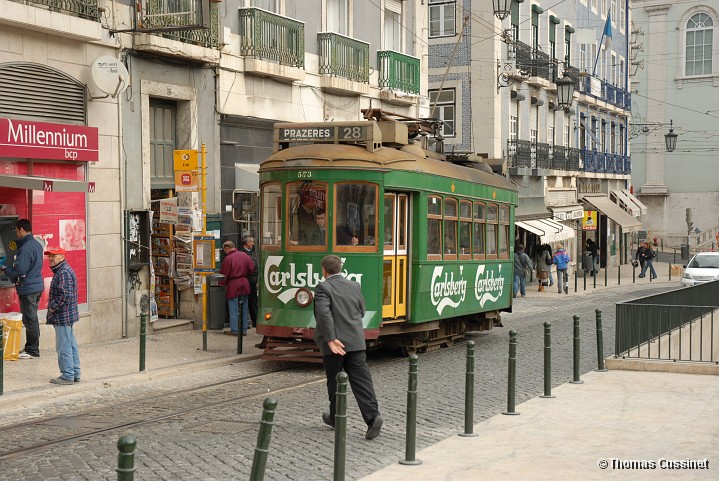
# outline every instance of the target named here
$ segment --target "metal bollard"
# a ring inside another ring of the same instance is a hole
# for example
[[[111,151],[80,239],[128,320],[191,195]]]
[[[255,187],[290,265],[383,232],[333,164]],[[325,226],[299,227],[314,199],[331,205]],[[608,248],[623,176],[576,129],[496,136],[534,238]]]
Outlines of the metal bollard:
[[[243,353],[243,336],[244,338],[242,331],[242,321],[241,318],[238,322],[237,345],[236,353],[238,354],[238,355]],[[240,315],[241,317],[241,312]]]
[[[250,477],[250,481],[263,481],[268,457],[269,449],[274,422],[274,416],[277,405],[277,401],[272,398],[266,398],[263,403],[263,412],[255,450],[253,460]]]
[[[596,308],[595,312],[596,316],[596,325],[597,347],[597,351],[598,367],[595,371],[602,372],[608,372],[604,365],[603,350],[603,340],[602,319],[601,310]]]
[[[605,268],[605,277],[604,281],[605,283],[605,287],[608,286],[608,273],[609,269],[608,266],[608,262],[607,265]]]
[[[672,263],[676,264],[676,252],[677,252],[676,248],[674,248],[673,257],[673,261]]]
[[[670,282],[672,278],[672,265],[670,262],[668,265],[668,278]]]
[[[568,382],[575,384],[580,384],[584,382],[580,378],[580,332],[579,321],[580,317],[578,315],[574,315],[573,318],[574,322],[574,326],[573,330],[574,334],[573,347],[573,380]]]
[[[551,322],[545,322],[544,325],[544,394],[539,397],[545,398],[552,398],[556,397],[551,394]]]
[[[633,271],[632,275],[633,279],[632,282],[635,283],[636,281],[636,266],[633,265],[632,267]]]
[[[587,272],[588,271],[584,270],[583,275],[583,287],[584,291],[586,291],[587,285]]]
[[[618,264],[618,285],[621,285],[621,264]]]
[[[409,356],[409,370],[408,379],[407,402],[406,427],[406,443],[405,458],[399,461],[400,464],[407,465],[417,465],[423,462],[415,458],[416,444],[416,426],[417,404],[417,393],[418,357],[415,353]]]
[[[516,330],[510,330],[509,335],[509,347],[508,370],[508,384],[507,407],[507,411],[502,413],[506,415],[517,415],[521,414],[515,411],[515,396],[516,372],[517,334]]]
[[[130,435],[126,435],[121,437],[120,437],[117,443],[118,453],[117,481],[132,481],[134,478],[135,469],[134,464],[134,454],[136,447],[136,438]]]
[[[140,333],[139,360],[139,371],[141,372],[145,371],[146,357],[146,348],[147,326],[147,313],[144,309],[141,310],[140,323]]]
[[[574,273],[574,292],[576,293],[578,290],[578,280],[577,271],[575,268]]]
[[[593,287],[595,290],[596,286],[596,270],[593,269],[592,273],[593,283]]]
[[[333,477],[333,481],[345,481],[346,452],[347,394],[348,375],[342,371],[337,374],[336,408],[335,425],[334,469]]]
[[[473,412],[474,398],[475,368],[475,345],[474,341],[467,341],[466,365],[465,388],[465,409],[464,432],[459,434],[459,436],[468,437],[478,436],[473,431],[474,416]]]

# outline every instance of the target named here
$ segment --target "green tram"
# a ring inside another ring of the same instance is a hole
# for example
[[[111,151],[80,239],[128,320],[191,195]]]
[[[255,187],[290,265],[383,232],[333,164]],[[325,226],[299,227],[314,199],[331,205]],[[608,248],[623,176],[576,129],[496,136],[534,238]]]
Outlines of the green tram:
[[[502,176],[444,161],[443,156],[426,150],[409,138],[421,131],[417,123],[369,120],[365,121],[275,125],[273,154],[260,164],[261,234],[258,333],[263,334],[264,360],[321,361],[320,355],[314,340],[313,289],[322,279],[320,261],[326,254],[335,254],[343,258],[343,276],[360,283],[366,301],[365,330],[368,348],[383,346],[399,348],[406,354],[450,345],[468,331],[487,330],[500,323],[500,311],[512,309],[514,211],[519,197],[516,187]]]

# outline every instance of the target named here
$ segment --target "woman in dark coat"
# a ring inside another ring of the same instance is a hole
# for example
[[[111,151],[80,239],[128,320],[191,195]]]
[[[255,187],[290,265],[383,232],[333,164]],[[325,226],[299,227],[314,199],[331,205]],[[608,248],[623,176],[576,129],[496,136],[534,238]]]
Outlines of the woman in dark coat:
[[[644,253],[645,253],[645,247],[643,242],[641,242],[636,252],[635,259],[639,261],[640,267],[643,271],[644,268],[645,262],[646,261]]]

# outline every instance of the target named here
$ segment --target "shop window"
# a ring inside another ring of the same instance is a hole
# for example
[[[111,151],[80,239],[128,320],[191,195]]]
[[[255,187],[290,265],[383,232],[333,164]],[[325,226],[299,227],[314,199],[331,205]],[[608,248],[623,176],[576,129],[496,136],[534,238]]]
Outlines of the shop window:
[[[262,249],[274,249],[279,248],[281,241],[281,208],[282,204],[281,199],[281,189],[279,184],[265,184],[262,189]]]
[[[442,220],[442,199],[437,196],[430,196],[428,199],[428,238],[427,249],[428,259],[436,260],[441,259]]]
[[[445,199],[444,232],[444,259],[457,259],[457,231],[458,221],[457,200],[453,199]]]
[[[338,251],[347,250],[355,251],[360,250],[374,251],[373,247],[377,241],[377,195],[378,189],[376,185],[365,183],[340,183],[335,185],[334,219],[335,231],[334,242]]]
[[[487,232],[487,258],[496,258],[498,255],[498,209],[497,205],[489,204],[487,207],[487,218],[486,222]]]
[[[473,255],[474,259],[483,259],[485,256],[485,231],[486,215],[486,206],[482,203],[474,203],[473,208]]]
[[[293,246],[302,246],[316,248],[324,248],[327,244],[327,187],[326,183],[294,182],[287,185],[287,206],[288,214],[287,233],[288,245]]]

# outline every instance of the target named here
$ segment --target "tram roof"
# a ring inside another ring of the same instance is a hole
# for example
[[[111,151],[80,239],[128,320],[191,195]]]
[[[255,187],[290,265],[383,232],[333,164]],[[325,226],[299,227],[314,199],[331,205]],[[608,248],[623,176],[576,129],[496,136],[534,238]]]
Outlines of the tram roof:
[[[259,173],[275,170],[296,169],[353,169],[390,171],[394,170],[428,174],[496,187],[517,192],[517,186],[502,176],[463,166],[422,156],[425,152],[417,146],[406,146],[399,149],[383,147],[374,152],[369,152],[364,145],[332,144],[310,144],[294,146],[274,153],[260,164]]]

